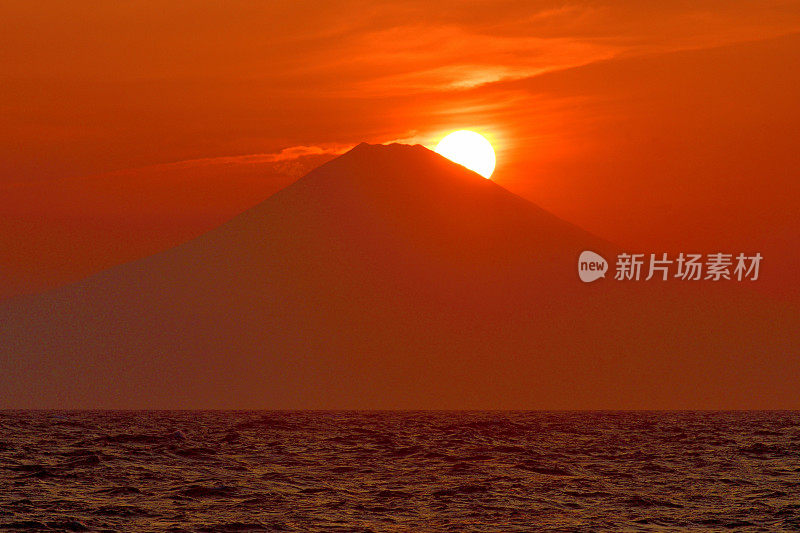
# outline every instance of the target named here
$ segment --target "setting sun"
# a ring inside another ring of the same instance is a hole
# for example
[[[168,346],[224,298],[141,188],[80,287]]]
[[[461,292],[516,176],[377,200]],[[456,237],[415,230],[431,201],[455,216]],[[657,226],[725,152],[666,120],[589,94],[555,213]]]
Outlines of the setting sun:
[[[488,179],[492,175],[496,163],[495,152],[490,142],[483,136],[475,132],[467,130],[460,130],[449,134],[442,139],[436,147],[435,151],[445,157],[470,169]]]

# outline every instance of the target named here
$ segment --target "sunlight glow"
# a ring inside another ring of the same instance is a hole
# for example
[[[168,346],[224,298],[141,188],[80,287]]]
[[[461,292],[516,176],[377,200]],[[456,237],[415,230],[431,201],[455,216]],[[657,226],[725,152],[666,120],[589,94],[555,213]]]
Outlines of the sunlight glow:
[[[488,179],[495,169],[496,159],[494,150],[491,144],[484,136],[469,130],[459,130],[445,136],[436,146],[435,151],[441,155],[479,174]]]

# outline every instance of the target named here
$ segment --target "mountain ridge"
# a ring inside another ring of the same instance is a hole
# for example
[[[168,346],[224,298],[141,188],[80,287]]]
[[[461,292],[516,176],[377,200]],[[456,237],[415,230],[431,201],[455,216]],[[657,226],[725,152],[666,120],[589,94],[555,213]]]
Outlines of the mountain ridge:
[[[4,376],[0,398],[8,406],[267,408],[648,408],[795,405],[794,387],[777,377],[795,374],[799,365],[791,357],[791,320],[742,294],[664,284],[582,283],[576,278],[577,255],[586,248],[607,255],[608,244],[419,145],[359,145],[211,232],[162,253],[113,268],[52,293],[0,306],[0,370]]]

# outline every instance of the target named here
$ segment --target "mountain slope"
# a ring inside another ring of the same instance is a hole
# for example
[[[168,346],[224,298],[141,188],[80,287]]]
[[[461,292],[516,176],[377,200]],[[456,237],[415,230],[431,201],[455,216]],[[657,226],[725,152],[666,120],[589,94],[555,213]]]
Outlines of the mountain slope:
[[[0,309],[0,404],[17,407],[469,408],[551,408],[798,407],[793,383],[799,367],[791,353],[797,346],[794,316],[742,291],[707,284],[579,282],[575,272],[578,253],[588,248],[612,258],[615,248],[471,172],[419,146],[362,144],[206,235],[155,256],[117,267],[46,295],[13,300]]]

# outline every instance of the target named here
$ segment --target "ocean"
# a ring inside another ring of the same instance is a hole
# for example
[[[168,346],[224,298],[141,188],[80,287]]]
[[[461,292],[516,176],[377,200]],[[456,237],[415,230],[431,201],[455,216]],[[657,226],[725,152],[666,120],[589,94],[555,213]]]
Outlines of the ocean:
[[[495,532],[518,531],[800,531],[800,412],[503,412],[5,411],[0,412],[0,529],[18,531],[159,531],[182,532],[285,531]]]

